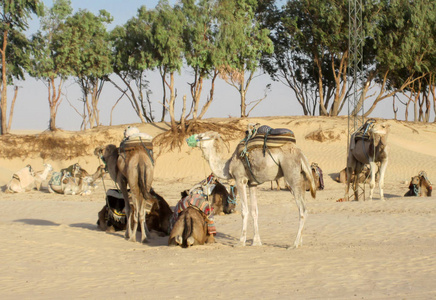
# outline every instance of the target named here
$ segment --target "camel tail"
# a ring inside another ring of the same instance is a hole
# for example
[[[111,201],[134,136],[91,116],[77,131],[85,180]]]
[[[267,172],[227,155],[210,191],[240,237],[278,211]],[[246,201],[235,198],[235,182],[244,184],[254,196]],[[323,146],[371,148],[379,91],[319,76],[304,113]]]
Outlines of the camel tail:
[[[301,165],[302,171],[304,174],[307,180],[309,180],[310,184],[310,190],[312,198],[316,198],[316,186],[315,181],[312,174],[311,168],[305,156],[303,154],[300,159],[301,161]]]
[[[146,165],[144,161],[141,161],[141,162],[138,168],[138,178],[140,190],[145,200],[146,199],[150,199],[152,197],[147,189],[146,182]]]
[[[192,218],[189,213],[185,213],[185,223],[183,233],[183,241],[189,240],[187,239],[192,236],[193,228],[194,225],[192,219]]]

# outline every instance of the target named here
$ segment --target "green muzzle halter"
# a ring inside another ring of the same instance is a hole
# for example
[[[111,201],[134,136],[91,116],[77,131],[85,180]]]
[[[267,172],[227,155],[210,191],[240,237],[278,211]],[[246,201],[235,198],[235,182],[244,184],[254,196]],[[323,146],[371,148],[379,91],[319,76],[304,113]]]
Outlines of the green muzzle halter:
[[[189,147],[196,147],[198,142],[197,137],[196,139],[196,135],[191,135],[190,137],[186,139],[186,141]]]

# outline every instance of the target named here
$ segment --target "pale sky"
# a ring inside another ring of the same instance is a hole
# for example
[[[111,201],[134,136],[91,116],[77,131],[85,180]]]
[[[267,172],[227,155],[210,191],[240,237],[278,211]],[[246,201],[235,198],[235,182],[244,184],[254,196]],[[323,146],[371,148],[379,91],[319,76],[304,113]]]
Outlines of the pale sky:
[[[12,126],[12,130],[30,129],[43,130],[48,129],[49,113],[47,87],[41,82],[27,76],[25,81],[16,83],[20,87],[18,97],[15,106]],[[249,103],[263,96],[266,84],[271,84],[271,90],[267,98],[250,113],[250,117],[269,116],[296,116],[304,114],[301,107],[296,101],[293,92],[281,83],[273,82],[268,75],[261,75],[252,82],[247,95]],[[75,13],[79,8],[86,9],[96,14],[101,9],[106,9],[115,19],[108,29],[111,30],[114,26],[123,24],[129,19],[135,16],[139,7],[144,4],[148,8],[152,8],[159,2],[155,0],[142,1],[138,0],[72,0],[72,5]],[[217,117],[238,117],[240,113],[240,103],[238,91],[219,78],[216,83],[214,100],[204,118]],[[79,130],[82,119],[71,106],[70,102],[78,110],[83,110],[83,103],[77,100],[82,96],[78,87],[73,81],[65,85],[63,100],[59,108],[56,123],[58,128],[66,130]],[[110,83],[106,83],[105,87],[99,101],[100,121],[103,125],[109,125],[111,109],[121,95],[119,91],[114,89]],[[135,123],[140,122],[133,110],[128,100],[124,98],[119,103],[114,110],[112,118],[112,125]],[[162,87],[158,74],[151,72],[147,74],[153,94],[152,96],[156,120],[160,120]],[[192,79],[187,70],[182,70],[182,75],[176,78],[177,98],[178,105],[176,106],[177,120],[180,116],[181,105],[183,94],[190,100],[190,93],[188,84]],[[393,118],[392,100],[385,100],[371,117]],[[30,31],[35,32],[40,27],[38,22],[30,21]],[[398,119],[404,119],[404,107],[400,104]],[[8,111],[13,94],[12,87],[8,91]],[[204,103],[208,93],[208,89],[204,88],[202,98]],[[51,7],[53,0],[43,0],[46,6]],[[345,106],[342,115],[347,114],[347,110]],[[409,110],[409,115],[413,112]]]

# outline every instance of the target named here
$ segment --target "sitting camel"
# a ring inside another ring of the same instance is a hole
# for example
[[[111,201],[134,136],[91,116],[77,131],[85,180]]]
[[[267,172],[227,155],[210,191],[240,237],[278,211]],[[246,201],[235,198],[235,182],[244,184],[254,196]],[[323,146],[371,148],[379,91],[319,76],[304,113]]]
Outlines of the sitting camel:
[[[140,141],[139,147],[137,143],[132,146],[124,144],[123,141],[119,149],[115,145],[111,144],[103,148],[99,147],[95,149],[94,154],[101,158],[105,163],[111,177],[118,185],[123,193],[123,197],[126,202],[125,206],[127,218],[127,226],[125,235],[126,239],[136,242],[136,233],[139,221],[141,229],[141,242],[146,243],[146,231],[145,227],[146,211],[151,209],[153,202],[150,192],[153,177],[154,163],[151,151],[144,146],[145,142]],[[131,193],[131,198],[129,195],[127,185],[129,185]]]
[[[31,166],[28,165],[20,170],[13,174],[12,178],[8,183],[5,191],[8,193],[17,193],[26,192],[36,188],[38,190],[40,190],[42,183],[46,179],[48,175],[52,170],[52,166],[49,164],[44,164],[45,167],[43,171],[34,172]]]
[[[93,186],[95,185],[95,182],[105,174],[105,169],[104,165],[98,166],[96,172],[91,175],[85,170],[81,168],[78,164],[73,164],[75,165],[70,166],[73,173],[70,173],[69,168],[64,169],[60,172],[54,172],[50,181],[49,180],[48,189],[50,193],[55,193],[67,195],[87,195],[91,194]]]
[[[358,176],[357,182],[360,183],[369,183],[370,181],[370,166],[369,164],[365,164],[361,172]],[[334,178],[334,180],[340,183],[347,183],[347,171],[345,167],[344,169],[340,171],[338,175]],[[376,182],[380,181],[379,180],[379,168],[380,164],[381,163],[377,162],[377,171],[375,177]],[[355,177],[354,171],[350,170],[351,174],[351,178],[350,181],[354,183]]]
[[[106,194],[106,203],[98,214],[97,226],[102,230],[110,232],[124,230],[126,229],[126,216],[124,212],[125,202],[121,191],[114,189],[109,189]],[[161,236],[168,235],[170,231],[170,219],[173,214],[173,212],[165,199],[158,194],[151,188],[150,192],[152,196],[153,205],[150,212],[147,216],[146,223],[148,229],[157,231]]]
[[[202,190],[202,195],[210,201],[213,209],[214,214],[230,214],[236,212],[236,202],[237,190],[235,186],[231,185],[229,191],[227,189],[212,173],[206,179],[197,184],[193,188],[181,192],[182,198],[186,197],[194,191],[200,189]]]
[[[409,185],[409,189],[404,196],[426,196],[430,197],[432,193],[432,184],[428,178],[426,173],[425,171],[421,171],[418,175],[419,176],[413,176]]]
[[[248,221],[247,184],[250,192],[251,206],[251,214],[253,218],[254,232],[253,245],[261,245],[258,227],[258,211],[256,193],[257,186],[267,181],[273,181],[283,177],[292,190],[299,212],[299,229],[294,244],[295,249],[302,245],[302,232],[307,215],[307,212],[304,199],[305,195],[305,181],[309,179],[311,195],[315,198],[316,192],[315,183],[307,159],[299,148],[288,138],[293,136],[292,130],[284,129],[272,129],[266,126],[248,128],[246,139],[242,141],[229,159],[223,159],[222,154],[218,152],[219,143],[221,139],[219,134],[211,131],[191,136],[188,140],[188,145],[200,147],[214,174],[219,178],[225,180],[234,179],[242,200],[242,230],[239,245],[245,247]],[[272,139],[273,146],[268,146],[267,136]],[[256,139],[256,145],[250,148],[250,141]]]
[[[372,201],[375,184],[375,175],[378,169],[376,162],[380,162],[380,176],[379,180],[380,198],[383,202],[385,200],[383,192],[384,182],[384,177],[388,162],[389,147],[387,144],[387,140],[390,127],[387,123],[377,123],[374,119],[370,119],[357,131],[351,136],[348,152],[347,165],[347,182],[344,200],[349,201],[349,188],[351,180],[351,174],[361,174],[364,164],[369,164],[371,177],[370,186],[370,199]],[[358,177],[355,176],[353,187],[355,200],[358,201]]]
[[[197,208],[192,205],[184,210],[179,216],[171,231],[168,242],[168,246],[180,246],[186,248],[196,245],[202,245],[206,243],[215,243],[214,235],[209,232],[208,229],[209,222],[210,222],[205,214]]]

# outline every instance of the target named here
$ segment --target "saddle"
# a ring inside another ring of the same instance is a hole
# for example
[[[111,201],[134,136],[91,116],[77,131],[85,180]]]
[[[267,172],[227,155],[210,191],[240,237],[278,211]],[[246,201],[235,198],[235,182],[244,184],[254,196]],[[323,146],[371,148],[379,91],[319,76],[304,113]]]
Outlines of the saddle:
[[[358,140],[369,141],[371,138],[370,132],[376,121],[375,119],[369,119],[356,131],[351,135],[350,148],[354,149],[355,144]]]
[[[258,127],[255,125],[253,129],[246,132],[246,136],[238,145],[238,155],[243,155],[244,153],[256,148],[264,148],[264,152],[266,148],[279,148],[286,144],[291,143],[296,143],[295,135],[290,129],[282,128],[272,128],[269,126],[265,125]]]
[[[120,144],[119,151],[127,151],[136,147],[144,147],[145,149],[149,151],[153,151],[152,137],[147,134],[141,133],[140,134],[134,135],[128,137],[123,139],[123,140]]]

